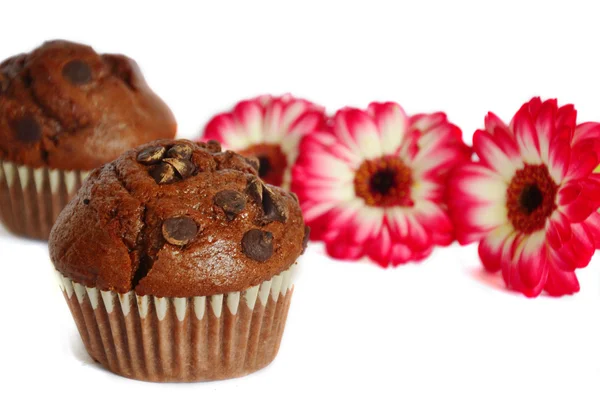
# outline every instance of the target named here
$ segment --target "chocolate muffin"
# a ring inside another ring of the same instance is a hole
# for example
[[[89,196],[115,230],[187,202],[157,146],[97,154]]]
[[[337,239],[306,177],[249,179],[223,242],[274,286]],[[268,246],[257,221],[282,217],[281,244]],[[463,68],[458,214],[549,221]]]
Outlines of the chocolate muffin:
[[[174,138],[176,131],[176,123],[170,110],[148,87],[136,63],[123,55],[98,54],[89,46],[63,41],[50,41],[30,53],[9,58],[0,64],[0,219],[9,230],[19,235],[46,240],[57,215],[75,193],[90,170],[113,160],[126,150],[160,138]]]
[[[218,142],[196,143],[185,140],[159,140],[125,153],[116,160],[93,171],[78,193],[60,215],[50,235],[49,248],[52,261],[59,275],[64,294],[87,350],[92,357],[111,371],[130,378],[152,381],[197,381],[229,378],[247,374],[268,365],[277,354],[291,298],[291,269],[306,246],[308,234],[295,196],[258,178],[258,162],[229,151],[222,152]]]

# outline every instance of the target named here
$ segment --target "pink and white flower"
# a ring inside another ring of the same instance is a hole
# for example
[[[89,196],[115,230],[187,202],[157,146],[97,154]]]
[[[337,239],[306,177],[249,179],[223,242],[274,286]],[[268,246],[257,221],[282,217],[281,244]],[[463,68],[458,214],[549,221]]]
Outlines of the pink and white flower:
[[[429,255],[435,245],[447,245],[453,241],[453,228],[446,211],[445,200],[446,181],[449,171],[457,165],[470,159],[471,151],[462,141],[460,129],[449,122],[443,113],[415,115],[409,118],[397,103],[371,103],[366,111],[349,107],[338,111],[327,129],[308,134],[301,142],[299,156],[293,169],[292,190],[298,195],[306,222],[311,228],[311,239],[325,241],[327,251],[332,257],[349,260],[367,257],[384,267],[419,260]]]
[[[205,127],[202,140],[218,140],[225,149],[231,150],[247,156],[256,156],[260,162],[259,173],[262,179],[269,183],[289,189],[291,168],[294,164],[298,154],[298,144],[302,137],[308,132],[320,129],[325,124],[326,118],[324,112],[324,108],[305,100],[286,95],[279,97],[265,95],[242,101],[235,105],[233,110],[214,116]]]
[[[587,265],[600,239],[600,219],[596,211],[600,205],[600,181],[593,171],[598,164],[599,137],[589,125],[576,126],[576,112],[572,104],[558,108],[556,100],[542,101],[535,97],[518,111],[508,126],[490,112],[485,120],[485,130],[476,130],[473,139],[473,147],[480,161],[461,166],[453,174],[449,188],[449,206],[459,242],[463,244],[479,240],[479,253],[483,266],[490,272],[501,271],[507,287],[534,298],[543,291],[555,296],[579,292],[579,284],[574,271]]]

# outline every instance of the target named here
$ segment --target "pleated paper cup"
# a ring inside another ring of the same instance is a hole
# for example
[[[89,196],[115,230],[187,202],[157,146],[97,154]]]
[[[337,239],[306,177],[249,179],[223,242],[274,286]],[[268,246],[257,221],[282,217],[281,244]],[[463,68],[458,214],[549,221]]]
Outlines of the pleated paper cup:
[[[0,159],[0,220],[7,229],[15,234],[35,239],[48,240],[51,229],[59,214],[78,190],[90,171],[49,169],[44,167],[35,168],[6,161]]]
[[[185,382],[215,380],[243,376],[267,366],[275,357],[279,349],[293,290],[291,283],[292,270],[288,269],[271,279],[244,291],[208,296],[186,298],[172,297],[137,296],[133,291],[123,294],[83,286],[58,273],[60,284],[86,349],[92,358],[114,373],[133,379],[160,382]]]

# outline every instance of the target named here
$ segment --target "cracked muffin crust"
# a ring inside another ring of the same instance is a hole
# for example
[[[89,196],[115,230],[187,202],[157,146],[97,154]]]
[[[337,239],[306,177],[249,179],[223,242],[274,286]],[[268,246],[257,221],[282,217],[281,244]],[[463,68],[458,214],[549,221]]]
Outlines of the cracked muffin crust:
[[[114,161],[93,171],[77,195],[61,213],[50,235],[49,248],[52,261],[61,274],[85,286],[124,293],[134,290],[136,294],[164,297],[193,297],[240,291],[265,281],[289,268],[305,249],[309,234],[295,196],[279,188],[265,184],[258,178],[257,161],[229,151],[222,152],[218,142],[196,143],[185,140],[159,140],[126,152]]]
[[[66,41],[51,41],[44,44],[30,53],[9,58],[0,64],[0,159],[31,167],[45,167],[64,170],[90,170],[114,159],[126,150],[147,142],[161,138],[171,138],[175,136],[176,125],[173,115],[167,106],[148,87],[136,63],[125,56],[109,54],[97,54],[91,47]]]

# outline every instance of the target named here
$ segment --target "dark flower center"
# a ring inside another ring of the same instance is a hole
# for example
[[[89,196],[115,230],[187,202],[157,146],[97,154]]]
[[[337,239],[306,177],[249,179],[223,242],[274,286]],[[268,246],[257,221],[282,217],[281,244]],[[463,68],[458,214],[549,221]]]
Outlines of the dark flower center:
[[[399,158],[393,157],[384,157],[377,159],[364,161],[360,166],[355,175],[354,182],[354,186],[356,195],[364,199],[367,205],[381,207],[404,206],[412,206],[413,202],[410,196],[410,188],[412,184],[412,178],[411,171]]]
[[[372,192],[378,193],[382,195],[382,196],[386,196],[389,192],[396,184],[396,179],[397,171],[390,169],[384,169],[379,171],[372,175],[370,182],[370,187]]]
[[[255,145],[238,152],[245,156],[254,156],[258,158],[260,163],[259,168],[259,176],[266,182],[277,186],[281,186],[287,166],[287,159],[285,155],[278,144],[267,144],[264,143]]]
[[[524,212],[529,215],[542,205],[543,201],[543,194],[538,187],[534,184],[530,185],[526,185],[523,189],[521,193],[519,198],[519,202]]]
[[[549,173],[546,165],[537,165],[535,166],[526,164],[525,167],[516,172],[507,190],[507,198],[508,218],[515,229],[524,233],[528,234],[543,228],[545,226],[546,220],[556,208],[555,200],[558,187],[554,182]]]

